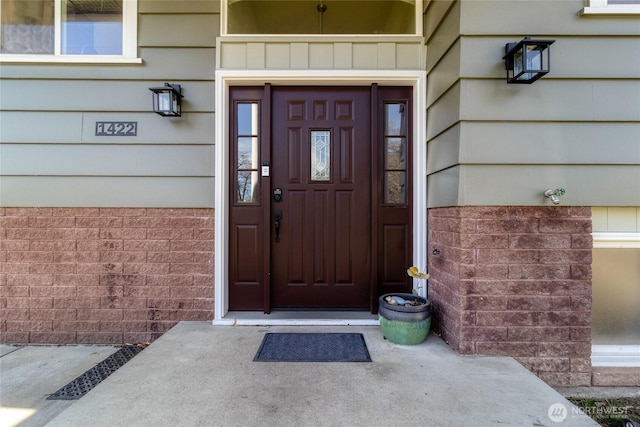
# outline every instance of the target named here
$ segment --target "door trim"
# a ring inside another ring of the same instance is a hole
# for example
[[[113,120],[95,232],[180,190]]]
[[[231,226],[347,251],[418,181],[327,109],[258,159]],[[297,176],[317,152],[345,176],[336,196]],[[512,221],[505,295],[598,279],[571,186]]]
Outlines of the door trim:
[[[229,213],[229,137],[228,120],[229,86],[277,84],[291,86],[295,85],[322,86],[359,85],[368,86],[374,83],[381,85],[400,85],[413,86],[414,118],[412,131],[414,144],[413,149],[413,250],[414,264],[422,271],[426,271],[427,263],[427,185],[426,172],[427,166],[426,133],[426,71],[393,71],[353,70],[296,70],[278,71],[262,70],[250,71],[244,70],[240,71],[218,70],[215,74],[215,187],[214,268],[214,324],[231,324],[236,323],[224,319],[228,311],[228,277]],[[293,318],[291,324],[297,323]]]

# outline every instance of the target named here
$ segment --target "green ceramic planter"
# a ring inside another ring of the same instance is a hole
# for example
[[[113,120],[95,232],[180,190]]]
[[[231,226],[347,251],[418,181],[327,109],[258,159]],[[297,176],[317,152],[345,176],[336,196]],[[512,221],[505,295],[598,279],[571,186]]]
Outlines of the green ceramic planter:
[[[424,342],[429,334],[431,323],[430,304],[426,299],[409,294],[387,294],[381,296],[379,300],[379,316],[380,326],[383,334],[386,339],[393,343],[403,345],[415,345]],[[384,298],[389,295],[394,295],[403,297],[405,299],[419,299],[423,304],[419,306],[398,306],[387,303]]]

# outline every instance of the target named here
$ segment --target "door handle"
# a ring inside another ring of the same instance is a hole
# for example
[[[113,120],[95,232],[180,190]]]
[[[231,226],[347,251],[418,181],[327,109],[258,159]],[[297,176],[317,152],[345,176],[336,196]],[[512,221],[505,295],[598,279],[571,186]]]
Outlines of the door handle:
[[[280,235],[279,237],[280,228],[282,217],[282,210],[278,208],[274,210],[274,215],[275,235],[275,239],[276,243],[280,242]]]

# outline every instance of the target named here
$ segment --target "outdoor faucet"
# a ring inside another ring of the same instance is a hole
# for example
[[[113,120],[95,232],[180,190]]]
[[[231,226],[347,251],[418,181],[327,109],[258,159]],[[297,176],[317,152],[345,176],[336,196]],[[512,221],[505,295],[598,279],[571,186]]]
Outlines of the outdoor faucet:
[[[560,203],[560,199],[559,197],[564,195],[566,193],[565,189],[561,188],[558,188],[554,190],[546,190],[544,193],[545,197],[550,198],[552,202],[554,205],[558,205]]]

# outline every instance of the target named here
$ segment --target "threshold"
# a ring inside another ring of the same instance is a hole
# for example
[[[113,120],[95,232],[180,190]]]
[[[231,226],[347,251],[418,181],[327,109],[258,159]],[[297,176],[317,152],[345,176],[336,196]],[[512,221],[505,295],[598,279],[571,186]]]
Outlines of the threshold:
[[[213,325],[243,326],[276,326],[280,325],[289,326],[379,326],[378,315],[362,311],[284,311],[274,311],[270,314],[266,314],[262,312],[238,311],[230,311],[221,319],[213,319]]]

